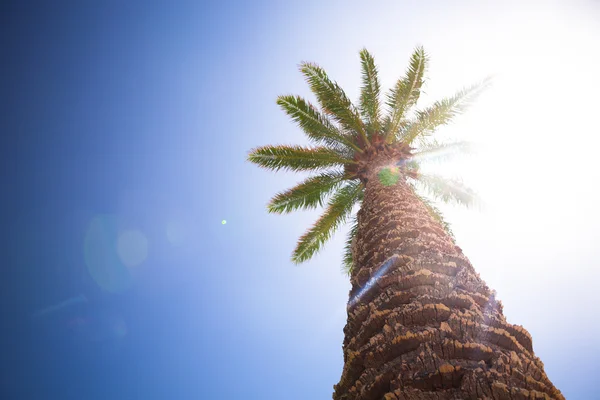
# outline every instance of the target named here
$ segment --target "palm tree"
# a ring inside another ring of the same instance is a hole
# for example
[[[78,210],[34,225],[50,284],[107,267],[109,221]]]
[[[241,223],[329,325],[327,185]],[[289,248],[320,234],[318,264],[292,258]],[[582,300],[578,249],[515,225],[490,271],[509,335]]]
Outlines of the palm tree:
[[[340,381],[334,388],[333,399],[565,399],[546,376],[541,360],[534,355],[531,336],[523,327],[506,323],[501,302],[482,280],[454,241],[448,226],[422,190],[438,200],[468,205],[475,201],[474,193],[460,183],[421,173],[419,164],[439,154],[464,148],[464,143],[440,143],[431,137],[437,127],[448,123],[465,110],[489,83],[489,78],[420,110],[413,110],[420,96],[429,59],[422,47],[417,47],[412,54],[407,72],[386,95],[384,107],[381,102],[377,67],[372,56],[364,49],[360,52],[362,80],[359,108],[355,107],[338,84],[330,79],[323,69],[312,63],[301,63],[300,68],[322,110],[299,96],[281,95],[276,102],[302,129],[315,146],[308,147],[285,145],[257,147],[250,152],[248,160],[270,170],[315,171],[319,172],[292,188],[277,194],[268,205],[268,212],[283,213],[325,206],[325,212],[299,240],[292,256],[293,263],[301,263],[311,258],[345,221],[353,220],[346,243],[344,267],[351,280],[343,349],[344,366]],[[355,206],[361,207],[353,218],[352,214]]]

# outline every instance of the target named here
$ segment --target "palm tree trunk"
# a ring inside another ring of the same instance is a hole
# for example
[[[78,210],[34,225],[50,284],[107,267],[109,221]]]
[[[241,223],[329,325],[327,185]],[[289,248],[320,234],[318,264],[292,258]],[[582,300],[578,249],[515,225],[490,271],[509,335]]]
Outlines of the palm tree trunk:
[[[359,227],[353,251],[355,266],[351,276],[351,288],[343,349],[345,365],[340,381],[334,388],[333,398],[337,400],[370,399],[376,400],[433,399],[565,399],[545,374],[542,361],[534,355],[531,336],[523,327],[506,323],[501,304],[475,271],[470,263],[406,183],[400,182],[392,186],[383,186],[375,176],[367,180],[363,205],[358,214]]]

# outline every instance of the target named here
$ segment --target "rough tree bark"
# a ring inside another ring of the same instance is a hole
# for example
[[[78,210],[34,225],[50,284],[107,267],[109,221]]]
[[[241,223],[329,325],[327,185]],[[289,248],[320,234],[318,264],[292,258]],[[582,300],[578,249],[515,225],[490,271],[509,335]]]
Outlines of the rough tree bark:
[[[359,227],[353,252],[355,267],[351,276],[352,283],[343,351],[345,364],[340,381],[334,388],[333,398],[337,400],[474,399],[565,399],[545,374],[542,361],[534,355],[531,336],[523,327],[506,323],[501,304],[475,271],[472,265],[403,180],[392,186],[383,186],[375,176],[368,176],[363,204],[358,214]]]

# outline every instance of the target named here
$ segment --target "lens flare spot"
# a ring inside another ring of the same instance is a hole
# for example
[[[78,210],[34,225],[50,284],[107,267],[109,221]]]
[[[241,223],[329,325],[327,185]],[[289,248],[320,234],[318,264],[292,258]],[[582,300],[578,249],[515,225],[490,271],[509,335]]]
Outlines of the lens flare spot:
[[[142,263],[147,258],[148,250],[148,241],[144,234],[137,230],[129,230],[120,233],[117,242],[117,251],[122,263],[128,267],[134,267]]]
[[[350,299],[349,304],[352,306],[359,302],[363,296],[367,293],[388,270],[392,266],[394,258],[398,256],[392,256],[386,260],[383,264],[381,264],[374,275],[372,275],[365,285],[354,297]]]
[[[390,167],[382,169],[378,174],[378,177],[382,185],[387,186],[391,186],[397,183],[400,177],[400,173],[399,172],[398,167]]]
[[[222,220],[221,224],[222,222],[222,225],[225,225],[227,223],[226,220]]]
[[[92,219],[88,227],[84,240],[84,257],[86,266],[90,275],[101,288],[110,292],[123,292],[131,285],[131,277],[128,269],[123,264],[117,251],[118,222],[116,217],[112,215],[98,215]]]

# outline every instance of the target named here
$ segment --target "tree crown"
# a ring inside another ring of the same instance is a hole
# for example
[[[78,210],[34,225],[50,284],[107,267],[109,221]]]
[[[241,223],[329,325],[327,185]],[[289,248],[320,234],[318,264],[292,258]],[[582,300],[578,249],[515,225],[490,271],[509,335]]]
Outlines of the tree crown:
[[[436,128],[449,123],[466,109],[490,83],[489,78],[466,88],[423,109],[414,110],[422,91],[429,60],[422,46],[414,49],[406,72],[387,93],[383,102],[376,63],[366,48],[360,51],[362,82],[358,108],[353,104],[339,85],[330,79],[324,70],[314,63],[301,62],[300,69],[316,98],[320,109],[301,97],[290,95],[278,96],[277,103],[300,127],[314,145],[307,147],[292,145],[262,146],[251,150],[247,159],[263,168],[274,170],[313,171],[318,173],[291,188],[276,194],[267,205],[268,212],[283,214],[302,209],[325,207],[324,213],[305,234],[301,236],[292,255],[292,262],[301,263],[315,255],[338,228],[351,218],[352,223],[346,243],[343,269],[349,274],[353,267],[351,244],[357,231],[357,221],[351,214],[355,205],[362,202],[366,182],[376,176],[383,185],[393,185],[403,178],[413,190],[424,189],[428,197],[418,194],[432,215],[452,235],[450,228],[430,199],[470,206],[476,199],[474,192],[458,181],[450,181],[438,176],[421,173],[419,167],[421,163],[442,158],[448,154],[468,150],[468,144],[464,142],[441,143],[431,138]]]

